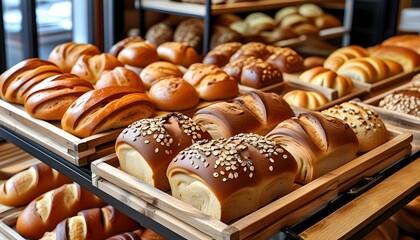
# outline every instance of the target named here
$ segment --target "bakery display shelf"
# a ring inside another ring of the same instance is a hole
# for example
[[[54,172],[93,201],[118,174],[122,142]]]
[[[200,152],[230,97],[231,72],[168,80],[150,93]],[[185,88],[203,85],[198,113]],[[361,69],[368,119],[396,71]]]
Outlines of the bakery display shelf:
[[[412,138],[411,134],[390,132],[391,136],[388,142],[373,150],[358,157],[352,161],[297,189],[248,215],[229,223],[224,223],[211,217],[166,193],[155,188],[122,171],[118,168],[119,164],[115,154],[110,155],[92,162],[91,167],[93,178],[92,182],[95,186],[119,199],[140,212],[145,214],[159,222],[163,217],[167,221],[165,226],[189,239],[203,239],[207,238],[220,239],[246,239],[250,238],[257,239],[267,238],[286,226],[290,226],[338,196],[339,192],[348,188],[364,177],[373,175],[411,153],[411,142]],[[160,214],[155,214],[157,210]]]

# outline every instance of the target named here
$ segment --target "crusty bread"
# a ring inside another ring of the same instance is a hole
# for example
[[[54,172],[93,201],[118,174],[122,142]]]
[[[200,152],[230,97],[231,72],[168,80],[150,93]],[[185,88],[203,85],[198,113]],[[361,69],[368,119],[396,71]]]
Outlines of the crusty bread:
[[[237,42],[231,42],[229,43],[222,44],[214,48],[209,52],[206,55],[203,60],[204,65],[205,64],[211,64],[215,65],[219,67],[222,67],[228,63],[229,63],[231,56],[244,44]]]
[[[205,139],[212,139],[208,131],[188,117],[184,115],[176,113],[172,113],[159,118],[152,118],[144,119],[135,122],[122,131],[118,137],[115,144],[115,152],[118,157],[120,164],[122,170],[161,190],[169,190],[169,184],[166,175],[166,170],[169,163],[179,152],[197,141]]]
[[[386,46],[378,45],[369,49],[370,56],[373,57],[388,59],[396,62],[400,64],[403,68],[404,72],[411,72],[415,69],[420,66],[420,55],[416,52],[410,49],[402,47],[396,46]]]
[[[178,67],[174,64],[170,62],[160,61],[151,64],[146,67],[141,71],[140,76],[140,77],[144,84],[147,89],[150,89],[152,85],[153,85],[158,82],[161,78],[166,77],[181,77],[184,75],[183,74]]]
[[[248,24],[251,29],[253,29],[258,32],[270,30],[274,29],[276,25],[275,20],[269,15],[265,13],[261,12],[255,12],[248,14],[244,21]]]
[[[169,42],[173,40],[174,30],[168,25],[162,22],[158,22],[150,27],[147,31],[145,37],[146,40],[152,43],[157,46],[166,42]]]
[[[91,135],[113,129],[125,127],[137,120],[144,118],[151,117],[154,113],[154,106],[145,93],[140,93],[135,89],[127,87],[113,86],[90,91],[84,94],[75,101],[67,110],[63,116],[61,123],[62,129],[78,137],[87,137]]]
[[[419,55],[420,53],[420,37],[419,35],[411,34],[405,34],[401,35],[396,35],[384,40],[381,45],[390,46],[398,46],[407,48],[417,52]]]
[[[146,89],[144,85],[140,76],[133,71],[127,68],[123,67],[117,67],[111,70],[105,70],[101,75],[98,81],[96,82],[95,87],[96,89],[103,88],[111,86],[121,86],[130,87],[136,89],[140,92],[145,92]]]
[[[264,44],[259,42],[250,42],[243,45],[231,56],[230,61],[231,62],[232,62],[239,59],[251,57],[259,58],[264,60],[268,58],[272,53],[268,47],[267,49],[267,45]]]
[[[368,57],[369,53],[367,49],[363,47],[356,45],[350,45],[345,47],[339,48],[333,52],[325,59],[324,63],[324,67],[330,69],[334,71],[336,71],[347,61],[354,58],[364,57]]]
[[[276,47],[275,49],[274,47],[274,52],[268,57],[266,61],[273,64],[278,67],[281,71],[281,72],[290,73],[298,72],[303,70],[304,64],[303,66],[304,60],[297,52],[290,48],[286,48]]]
[[[291,153],[297,162],[298,166],[298,170],[295,181],[300,184],[306,184],[326,173],[350,161],[355,158],[359,145],[356,135],[347,124],[336,118],[317,112],[309,112],[300,114],[296,117],[288,119],[278,124],[267,136],[269,138],[284,146],[287,151]]]
[[[194,18],[187,18],[185,19],[179,23],[175,30],[173,38],[173,41],[178,42],[184,43],[194,48],[197,52],[201,52],[203,44],[203,38],[204,26],[203,21],[202,19]]]
[[[298,90],[292,90],[283,95],[283,98],[289,105],[304,108],[310,110],[314,110],[321,107],[326,104],[328,103],[328,99],[321,93],[312,91]]]
[[[202,141],[194,144],[179,153],[168,166],[167,174],[171,187],[171,192],[173,196],[199,209],[209,215],[226,223],[252,212],[269,203],[274,199],[289,193],[292,189],[293,182],[296,172],[296,163],[291,154],[284,149],[281,145],[256,134],[251,133],[247,134],[239,134],[228,139],[222,138],[206,142]]]
[[[371,150],[375,148],[388,141],[388,133],[385,125],[377,114],[371,109],[367,107],[359,105],[355,102],[346,102],[328,109],[324,110],[323,113],[336,117],[347,123],[356,134],[359,142],[359,152],[366,152]]]
[[[397,90],[392,93],[387,95],[380,101],[378,106],[388,110],[407,114],[412,115],[416,117],[420,117],[420,87],[411,87],[403,89]]]
[[[198,63],[200,61],[200,57],[196,50],[192,47],[184,43],[172,42],[167,42],[158,46],[157,49],[158,55],[161,60],[163,60],[171,62],[177,65],[182,65],[180,66],[188,67],[192,64],[194,63]]]
[[[288,6],[280,9],[276,12],[274,17],[276,22],[279,23],[287,16],[293,14],[297,14],[298,12],[298,6]]]
[[[112,46],[108,52],[110,54],[114,56],[114,57],[118,57],[118,55],[122,49],[123,49],[128,45],[133,43],[142,42],[145,40],[139,36],[132,36],[123,39],[119,41]]]
[[[117,58],[122,64],[136,68],[142,69],[148,65],[159,60],[159,56],[158,55],[156,46],[150,42],[146,41],[142,41],[140,42],[130,43],[125,46],[119,53]]]

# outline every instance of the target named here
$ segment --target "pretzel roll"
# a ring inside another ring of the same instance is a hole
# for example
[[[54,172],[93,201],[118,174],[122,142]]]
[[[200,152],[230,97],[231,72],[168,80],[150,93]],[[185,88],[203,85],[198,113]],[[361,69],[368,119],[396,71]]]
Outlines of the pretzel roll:
[[[266,61],[273,64],[279,68],[282,72],[289,73],[299,72],[299,71],[303,70],[304,64],[303,66],[304,59],[295,51],[290,48],[284,48],[276,47],[273,54],[272,54],[268,57]]]
[[[294,90],[287,92],[283,97],[283,98],[286,102],[292,106],[294,106],[304,108],[310,110],[314,110],[323,106],[324,105],[328,103],[328,100],[323,94],[316,92],[300,90]]]
[[[373,57],[388,59],[396,62],[400,64],[403,68],[404,72],[411,72],[420,65],[420,55],[416,52],[410,49],[402,47],[394,46],[383,46],[379,45],[369,49],[370,56]]]
[[[229,63],[229,61],[232,55],[239,49],[240,49],[243,44],[238,42],[229,42],[231,43],[227,43],[219,45],[211,50],[211,51],[207,53],[203,60],[204,65],[205,64],[212,64],[221,67]]]
[[[110,54],[114,56],[114,57],[118,57],[118,55],[122,49],[123,49],[128,45],[134,43],[142,42],[145,40],[139,36],[130,36],[116,43],[112,46],[108,52]]]
[[[125,65],[137,68],[143,68],[150,64],[159,60],[159,56],[158,55],[156,46],[150,42],[146,41],[127,44],[119,53],[118,56],[118,60]]]
[[[295,181],[300,184],[306,184],[328,172],[337,168],[355,158],[359,145],[356,135],[347,124],[336,118],[317,112],[311,111],[286,120],[278,124],[266,137],[284,146],[286,150],[292,154],[298,165],[298,169]]]
[[[199,102],[199,96],[195,88],[187,82],[180,77],[165,77],[151,87],[148,95],[151,100],[157,109],[161,110],[170,111],[180,111],[195,107]]]
[[[154,107],[152,103],[145,93],[141,93],[134,89],[128,87],[113,86],[104,88],[93,90],[86,93],[79,97],[67,110],[63,116],[61,123],[62,129],[76,136],[83,138],[98,133],[113,129],[125,127],[137,120],[149,117],[154,114]]]
[[[25,99],[27,94],[29,90],[42,81],[49,77],[63,73],[56,65],[48,61],[36,58],[32,58],[20,62],[15,65],[3,73],[0,77],[0,95],[3,100],[13,103],[24,104]]]
[[[235,79],[230,76],[217,66],[213,65],[208,65],[200,63],[195,63],[190,66],[185,74],[184,73],[183,79],[193,86],[197,91],[200,99],[207,101],[211,101],[229,99],[236,97],[239,93],[238,84]]]
[[[419,35],[411,34],[402,34],[404,35],[399,35],[393,36],[387,39],[382,42],[382,45],[387,46],[398,46],[407,48],[417,52],[419,55],[420,53],[420,37]]]
[[[100,50],[96,46],[89,44],[83,44],[72,42],[68,42],[56,46],[49,55],[48,60],[55,64],[65,73],[70,73],[73,67],[81,56],[92,56],[101,54]]]
[[[96,82],[95,87],[96,89],[103,88],[111,86],[121,86],[130,87],[136,89],[140,92],[145,92],[145,87],[141,79],[138,74],[137,74],[133,71],[124,67],[117,67],[112,70],[105,70],[101,75],[98,81]]]
[[[340,119],[348,124],[355,133],[357,137],[360,144],[358,152],[366,152],[371,150],[375,148],[388,141],[388,132],[385,125],[377,114],[371,109],[367,107],[358,104],[354,102],[346,102],[323,111],[324,114],[330,115]]]
[[[167,42],[158,46],[157,50],[159,58],[163,60],[168,61],[177,65],[180,65],[185,67],[189,67],[190,65],[194,63],[198,63],[200,61],[200,57],[196,50],[193,48],[184,43],[172,42]]]
[[[165,77],[181,77],[184,75],[183,74],[178,67],[174,64],[170,62],[160,61],[151,64],[146,67],[141,71],[140,76],[140,77],[144,84],[147,89],[149,89],[156,83],[161,79]]]
[[[44,120],[60,121],[65,112],[76,99],[85,93],[94,89],[91,83],[78,77],[79,76],[67,73],[58,75],[48,78],[34,87],[28,92],[27,97],[24,103],[24,106],[27,112],[33,117]]]
[[[352,88],[353,88],[353,84],[351,79],[347,77],[339,75],[333,71],[323,67],[315,67],[304,72],[299,76],[299,80],[305,82],[337,90],[339,98],[351,92]]]
[[[380,101],[378,106],[388,110],[406,114],[412,115],[416,117],[420,117],[420,87],[409,87],[409,88],[398,90],[386,96]]]
[[[350,59],[362,57],[366,57],[370,56],[368,50],[360,46],[356,45],[351,45],[345,47],[339,48],[330,54],[324,62],[324,67],[330,69],[334,71],[337,71],[344,63]]]
[[[169,183],[166,176],[167,167],[171,160],[181,151],[197,141],[205,139],[211,139],[210,134],[200,125],[187,116],[177,113],[172,113],[159,118],[152,118],[144,119],[134,122],[121,132],[116,141],[115,146],[115,151],[120,163],[121,169],[126,172],[157,188],[165,191],[169,189]]]
[[[180,152],[168,166],[167,174],[171,187],[171,192],[173,196],[187,203],[220,221],[227,223],[237,218],[252,212],[269,203],[274,199],[289,193],[292,189],[293,182],[296,172],[296,163],[291,154],[280,145],[257,134],[250,133],[248,134],[239,134],[228,139],[220,139],[209,141],[201,141]]]
[[[232,62],[239,59],[251,57],[260,58],[264,60],[268,58],[272,53],[266,45],[262,43],[258,42],[251,42],[241,46],[230,58],[230,62]]]
[[[76,75],[83,79],[87,80],[94,86],[105,70],[111,70],[117,67],[122,67],[123,65],[119,60],[112,55],[107,53],[103,53],[99,55],[91,56],[85,55],[80,57],[72,69],[71,73]]]

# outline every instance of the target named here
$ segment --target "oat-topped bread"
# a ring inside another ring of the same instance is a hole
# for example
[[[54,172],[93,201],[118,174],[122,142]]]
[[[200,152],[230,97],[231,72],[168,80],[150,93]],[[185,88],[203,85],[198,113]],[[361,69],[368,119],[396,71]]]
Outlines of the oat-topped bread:
[[[420,87],[409,87],[409,88],[398,90],[389,95],[385,96],[385,98],[380,101],[379,106],[380,107],[390,110],[415,116],[416,117],[420,117]]]

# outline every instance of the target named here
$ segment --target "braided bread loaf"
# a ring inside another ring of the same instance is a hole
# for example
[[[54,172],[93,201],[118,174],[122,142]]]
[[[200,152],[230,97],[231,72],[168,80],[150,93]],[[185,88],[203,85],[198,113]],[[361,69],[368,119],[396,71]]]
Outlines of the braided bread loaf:
[[[314,110],[328,103],[328,100],[323,94],[316,92],[300,90],[293,90],[284,94],[283,98],[289,105],[304,108],[310,110]]]
[[[364,48],[360,46],[355,45],[351,45],[349,46],[343,47],[336,50],[330,54],[324,62],[324,67],[330,69],[334,71],[336,71],[347,61],[354,58],[367,57],[369,56],[369,52]]]

